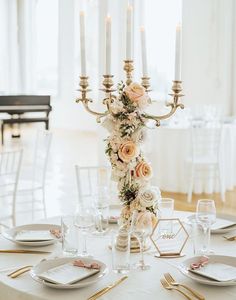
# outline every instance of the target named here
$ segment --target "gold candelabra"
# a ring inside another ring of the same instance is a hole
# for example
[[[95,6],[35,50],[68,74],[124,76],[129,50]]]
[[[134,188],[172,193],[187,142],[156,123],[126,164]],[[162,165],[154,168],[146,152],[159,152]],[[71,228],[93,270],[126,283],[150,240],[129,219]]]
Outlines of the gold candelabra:
[[[89,107],[89,103],[91,103],[94,101],[88,97],[88,92],[90,92],[88,80],[88,76],[80,76],[80,80],[79,84],[80,86],[79,91],[81,92],[81,96],[76,100],[77,103],[81,102],[86,110],[91,114],[95,115],[97,118],[97,122],[99,123],[101,122],[101,118],[113,113],[110,108],[111,103],[117,98],[113,93],[117,90],[113,88],[114,83],[113,82],[113,75],[103,75],[104,78],[102,83],[104,87],[101,90],[106,94],[103,100],[103,104],[106,106],[106,110],[103,112],[97,112],[93,110]],[[181,103],[179,103],[179,98],[183,97],[182,90],[182,81],[178,80],[174,80],[172,86],[172,92],[168,95],[172,96],[172,100],[165,105],[171,109],[168,113],[161,115],[152,115],[145,113],[143,115],[144,118],[153,120],[156,122],[156,126],[160,126],[160,121],[166,119],[170,118],[176,111],[180,107],[182,110],[185,106]],[[126,73],[126,84],[127,86],[132,83],[133,61],[131,60],[124,60],[124,70]],[[146,92],[149,92],[150,84],[150,77],[146,76],[141,78],[141,85],[145,88]]]

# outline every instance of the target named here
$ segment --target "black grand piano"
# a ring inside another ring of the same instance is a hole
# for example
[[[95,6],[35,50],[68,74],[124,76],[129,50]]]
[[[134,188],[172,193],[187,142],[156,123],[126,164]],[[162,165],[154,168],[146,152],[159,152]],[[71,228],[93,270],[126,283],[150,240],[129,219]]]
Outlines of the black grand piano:
[[[4,126],[7,124],[13,125],[14,124],[28,123],[39,122],[45,122],[45,128],[49,130],[49,114],[52,109],[50,102],[50,96],[48,95],[0,95],[0,114],[2,113],[9,114],[9,118],[2,118],[2,120],[0,115],[1,126],[2,144],[4,144]],[[31,113],[33,112],[45,112],[45,115],[41,116],[33,116],[33,113],[29,116],[23,115],[26,113]]]

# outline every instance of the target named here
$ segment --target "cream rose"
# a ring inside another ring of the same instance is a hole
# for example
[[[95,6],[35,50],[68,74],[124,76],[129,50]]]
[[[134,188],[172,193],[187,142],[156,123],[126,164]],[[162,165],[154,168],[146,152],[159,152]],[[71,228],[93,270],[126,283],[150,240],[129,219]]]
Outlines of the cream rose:
[[[143,188],[139,190],[138,197],[140,204],[144,207],[151,207],[156,205],[161,196],[161,192],[160,192],[159,188],[155,187],[150,187],[148,188]]]
[[[118,155],[121,160],[126,163],[128,163],[134,158],[138,156],[139,152],[139,150],[137,146],[131,141],[127,141],[120,145],[118,152]]]
[[[145,212],[139,212],[137,216],[136,223],[137,228],[141,229],[146,228],[148,228],[149,226],[150,230],[153,226],[152,219],[152,213],[148,211],[143,211]],[[151,232],[150,233],[151,235]]]
[[[140,85],[136,83],[132,83],[124,89],[124,90],[126,94],[129,98],[130,100],[134,102],[141,108],[143,108],[147,106],[149,102],[149,97],[146,92],[143,86]]]
[[[150,179],[152,175],[152,169],[150,165],[144,161],[142,161],[138,163],[135,168],[135,174],[137,178],[144,179]]]

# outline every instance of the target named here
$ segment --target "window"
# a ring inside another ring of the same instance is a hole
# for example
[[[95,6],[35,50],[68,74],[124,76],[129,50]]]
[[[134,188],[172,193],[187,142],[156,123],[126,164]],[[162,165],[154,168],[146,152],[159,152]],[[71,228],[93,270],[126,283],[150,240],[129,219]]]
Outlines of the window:
[[[35,51],[36,67],[36,91],[39,93],[48,93],[52,95],[57,94],[58,86],[58,0],[38,0],[36,8],[36,47]]]

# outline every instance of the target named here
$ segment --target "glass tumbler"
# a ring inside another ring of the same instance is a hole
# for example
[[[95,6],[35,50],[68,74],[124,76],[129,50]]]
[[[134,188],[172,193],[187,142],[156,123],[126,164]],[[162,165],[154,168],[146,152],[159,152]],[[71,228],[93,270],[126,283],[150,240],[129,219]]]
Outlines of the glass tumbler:
[[[64,255],[67,255],[72,256],[77,255],[78,249],[78,234],[77,229],[74,224],[75,224],[75,216],[71,215],[61,216],[61,221],[62,241],[62,250]]]
[[[161,219],[171,219],[173,218],[174,208],[174,199],[168,198],[160,198],[162,199],[158,201],[158,218]],[[173,225],[171,221],[169,222],[164,222],[159,226],[160,234],[170,234],[172,233]]]
[[[129,272],[130,268],[130,233],[128,230],[122,229],[115,232],[112,232],[112,268],[115,273],[125,274],[125,273]]]

